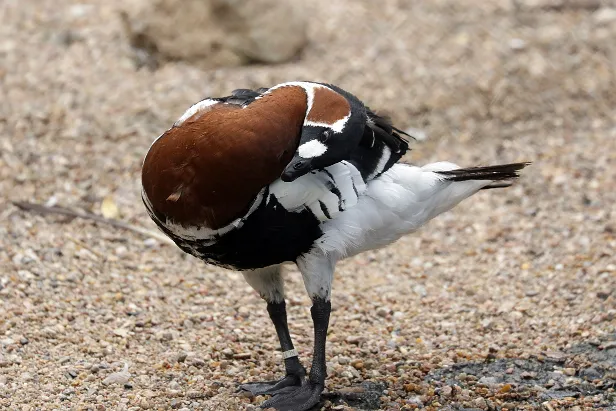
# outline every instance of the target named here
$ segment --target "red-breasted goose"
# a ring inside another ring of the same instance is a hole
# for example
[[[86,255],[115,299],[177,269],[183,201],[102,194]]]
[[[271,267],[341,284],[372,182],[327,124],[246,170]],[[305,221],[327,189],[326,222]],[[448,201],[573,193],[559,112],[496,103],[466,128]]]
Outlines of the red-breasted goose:
[[[325,345],[331,307],[330,300],[334,267],[341,259],[392,243],[481,189],[507,186],[528,163],[466,168],[443,162],[419,167],[398,162],[409,147],[402,132],[374,113],[353,95],[333,85],[299,81],[256,90],[239,89],[226,97],[205,99],[190,107],[172,127],[153,142],[145,158],[142,172],[143,200],[152,219],[181,249],[208,263],[242,271],[245,279],[267,303],[267,309],[280,341],[286,375],[278,381],[246,384],[241,387],[255,394],[270,394],[274,396],[261,405],[282,410],[307,410],[318,402],[326,380]],[[311,312],[314,324],[314,355],[309,375],[301,364],[289,334],[280,265],[285,262],[296,262],[312,302]]]

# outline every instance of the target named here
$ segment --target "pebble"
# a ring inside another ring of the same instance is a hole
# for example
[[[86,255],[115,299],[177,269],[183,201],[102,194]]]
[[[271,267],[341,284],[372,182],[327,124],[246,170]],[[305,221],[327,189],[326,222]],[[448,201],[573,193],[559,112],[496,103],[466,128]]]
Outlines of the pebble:
[[[351,362],[351,364],[355,369],[360,370],[364,368],[364,362],[360,360],[355,360]]]
[[[348,364],[350,363],[350,359],[347,357],[343,356],[339,356],[337,359],[337,362],[342,365]]]
[[[447,385],[443,387],[442,387],[440,391],[440,395],[444,397],[450,397],[452,394],[453,390],[451,386]]]
[[[188,355],[189,354],[183,351],[177,354],[175,358],[176,362],[181,363],[182,363],[187,359]]]
[[[108,375],[102,382],[105,385],[110,385],[114,384],[121,385],[125,385],[130,379],[131,375],[128,371],[128,364],[125,364],[123,370],[119,372],[115,372]]]
[[[478,381],[479,384],[483,384],[489,387],[491,387],[497,384],[497,381],[495,377],[491,377],[483,376]]]
[[[477,398],[473,401],[473,405],[478,408],[483,409],[487,409],[488,405],[485,399],[483,398]]]
[[[186,396],[191,399],[198,399],[205,398],[206,396],[205,392],[198,390],[189,390],[188,392],[187,390]]]
[[[390,309],[386,307],[380,307],[376,310],[376,314],[380,317],[385,317],[390,313]]]
[[[616,348],[616,341],[610,341],[600,345],[600,348],[604,350],[610,350]]]
[[[146,248],[153,248],[158,246],[158,242],[156,239],[152,238],[149,238],[145,240],[144,239],[143,243]]]
[[[347,343],[354,344],[359,344],[364,341],[365,341],[365,337],[360,336],[356,335],[349,335],[351,336],[347,336],[345,340]]]
[[[602,373],[594,367],[589,367],[580,371],[580,376],[590,381],[599,379],[602,377]]]
[[[513,50],[517,50],[516,51],[525,49],[527,44],[523,39],[517,38],[512,38],[509,43],[509,47]]]
[[[616,21],[616,8],[602,8],[594,12],[593,17],[594,21],[599,24],[605,24],[610,23]]]

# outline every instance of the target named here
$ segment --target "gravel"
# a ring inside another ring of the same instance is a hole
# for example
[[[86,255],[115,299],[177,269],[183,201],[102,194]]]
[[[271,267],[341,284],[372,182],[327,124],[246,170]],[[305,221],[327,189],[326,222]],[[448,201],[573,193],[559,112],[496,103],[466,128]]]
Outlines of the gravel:
[[[315,0],[308,5],[310,44],[298,61],[288,64],[203,71],[177,60],[155,70],[137,69],[119,17],[123,1],[4,0],[0,8],[0,268],[0,408],[12,410],[225,410],[254,409],[263,399],[236,393],[237,383],[275,378],[283,372],[275,336],[263,304],[237,273],[206,266],[156,238],[69,216],[43,216],[19,210],[11,201],[28,201],[98,213],[109,211],[125,222],[155,231],[140,201],[140,164],[149,144],[193,102],[207,95],[223,95],[238,87],[261,87],[296,78],[329,81],[355,93],[372,107],[392,116],[399,128],[425,131],[406,160],[420,164],[447,159],[464,165],[533,160],[516,187],[479,194],[429,224],[420,232],[384,249],[368,252],[340,264],[336,274],[328,349],[328,380],[323,409],[547,409],[614,409],[616,359],[616,122],[616,25],[612,11],[599,3],[577,0],[546,6],[546,1],[338,1]],[[308,363],[313,338],[308,302],[298,271],[290,265],[287,272],[289,323],[301,357]]]

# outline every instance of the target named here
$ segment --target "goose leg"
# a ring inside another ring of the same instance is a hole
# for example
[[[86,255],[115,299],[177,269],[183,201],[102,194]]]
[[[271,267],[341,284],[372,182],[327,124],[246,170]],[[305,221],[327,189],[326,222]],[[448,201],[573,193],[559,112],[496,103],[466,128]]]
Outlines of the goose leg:
[[[244,273],[245,279],[261,296],[267,303],[267,310],[277,333],[283,355],[286,374],[281,380],[249,383],[240,385],[240,389],[250,392],[254,395],[275,394],[300,386],[306,374],[306,370],[301,364],[294,348],[287,324],[286,304],[284,298],[284,289],[279,266],[275,266]]]
[[[304,256],[298,260],[298,266],[302,273],[307,290],[312,300],[311,314],[314,327],[314,348],[312,365],[308,380],[303,380],[301,386],[280,393],[262,404],[260,408],[267,408],[272,407],[280,411],[306,411],[319,403],[321,394],[324,389],[326,377],[326,340],[331,310],[330,297],[334,263],[323,255],[317,256],[313,254]]]

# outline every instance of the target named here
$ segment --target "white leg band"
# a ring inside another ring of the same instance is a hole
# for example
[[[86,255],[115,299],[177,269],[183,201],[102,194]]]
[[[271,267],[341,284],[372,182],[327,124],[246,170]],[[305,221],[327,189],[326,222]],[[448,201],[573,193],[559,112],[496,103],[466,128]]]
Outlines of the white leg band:
[[[293,357],[298,357],[298,353],[296,349],[291,349],[293,350],[290,350],[282,352],[282,355],[283,359],[287,359]]]

